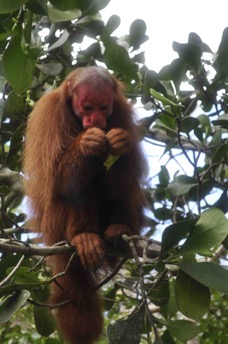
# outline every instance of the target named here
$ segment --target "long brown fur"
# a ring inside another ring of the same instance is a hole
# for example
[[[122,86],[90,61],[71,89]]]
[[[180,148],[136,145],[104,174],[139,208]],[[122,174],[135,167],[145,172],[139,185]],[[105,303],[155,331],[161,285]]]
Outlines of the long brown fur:
[[[30,200],[34,231],[42,233],[42,239],[47,246],[66,240],[76,246],[78,255],[72,262],[66,275],[58,279],[57,284],[53,282],[51,302],[55,304],[60,303],[66,300],[72,300],[67,304],[56,309],[56,317],[61,332],[64,338],[72,344],[91,344],[98,339],[102,331],[102,304],[99,294],[93,290],[97,282],[95,271],[100,262],[105,261],[104,256],[104,241],[111,241],[124,233],[131,234],[138,234],[143,225],[143,215],[144,199],[140,186],[144,171],[144,162],[139,146],[132,109],[123,94],[123,89],[121,83],[103,68],[97,67],[76,68],[59,87],[41,98],[37,103],[28,120],[24,155],[25,191]],[[114,97],[113,113],[107,120],[106,135],[113,128],[122,128],[128,133],[132,143],[132,149],[126,154],[121,155],[108,171],[103,165],[109,154],[109,148],[103,153],[92,156],[86,156],[83,149],[83,138],[88,130],[84,130],[81,121],[72,109],[71,99],[76,87],[87,80],[92,83],[98,81],[102,91],[101,82],[112,86]],[[54,274],[65,270],[70,257],[67,253],[49,258],[48,262]]]

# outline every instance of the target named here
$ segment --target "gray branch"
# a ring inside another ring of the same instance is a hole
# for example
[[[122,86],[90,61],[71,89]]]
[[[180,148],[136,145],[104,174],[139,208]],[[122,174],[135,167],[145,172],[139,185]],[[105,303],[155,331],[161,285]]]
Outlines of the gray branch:
[[[45,246],[37,245],[11,239],[6,239],[0,238],[0,251],[5,252],[17,253],[22,254],[26,256],[47,256],[56,255],[64,253],[72,253],[76,251],[75,247],[71,245],[67,242],[58,243],[52,246]],[[137,241],[137,251],[139,256],[143,258],[146,249],[146,256],[150,259],[154,259],[159,256],[161,247],[159,242],[149,239],[145,237],[137,236],[132,236],[133,240]],[[129,251],[124,250],[124,252],[107,246],[106,249],[106,255],[119,257],[126,258],[131,258],[132,256],[129,249]]]

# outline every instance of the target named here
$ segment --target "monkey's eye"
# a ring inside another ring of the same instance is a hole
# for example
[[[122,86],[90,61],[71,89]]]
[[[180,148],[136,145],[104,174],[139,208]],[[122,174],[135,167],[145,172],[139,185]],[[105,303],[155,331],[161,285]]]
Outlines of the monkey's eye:
[[[93,110],[93,109],[92,105],[88,104],[85,104],[84,106],[84,110],[89,111]]]
[[[105,111],[108,110],[108,105],[104,104],[105,105],[101,105],[100,108],[101,111]]]

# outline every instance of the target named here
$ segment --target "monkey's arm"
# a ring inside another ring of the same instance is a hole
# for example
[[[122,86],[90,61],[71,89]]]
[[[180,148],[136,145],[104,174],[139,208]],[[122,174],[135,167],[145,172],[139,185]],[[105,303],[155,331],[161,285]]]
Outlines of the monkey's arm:
[[[97,128],[91,128],[76,137],[68,149],[64,153],[58,164],[55,180],[59,194],[67,198],[71,198],[72,197],[80,200],[83,194],[92,181],[98,170],[103,163],[106,152],[107,140],[104,132]]]

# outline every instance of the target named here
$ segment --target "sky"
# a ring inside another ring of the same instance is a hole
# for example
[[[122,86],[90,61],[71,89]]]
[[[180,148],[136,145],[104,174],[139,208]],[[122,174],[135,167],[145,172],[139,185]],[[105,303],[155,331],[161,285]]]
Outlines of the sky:
[[[204,42],[208,44],[213,51],[217,50],[224,28],[228,26],[228,0],[218,0],[214,1],[208,0],[192,0],[190,1],[182,0],[111,0],[107,7],[101,11],[102,19],[106,22],[111,15],[115,14],[120,16],[121,20],[121,26],[113,33],[118,37],[128,33],[131,23],[136,19],[143,19],[147,25],[147,34],[150,40],[142,45],[142,50],[145,51],[147,67],[158,72],[163,66],[170,63],[177,55],[172,49],[172,42],[176,41],[180,43],[184,43],[188,41],[188,36],[190,32],[196,32]]]

